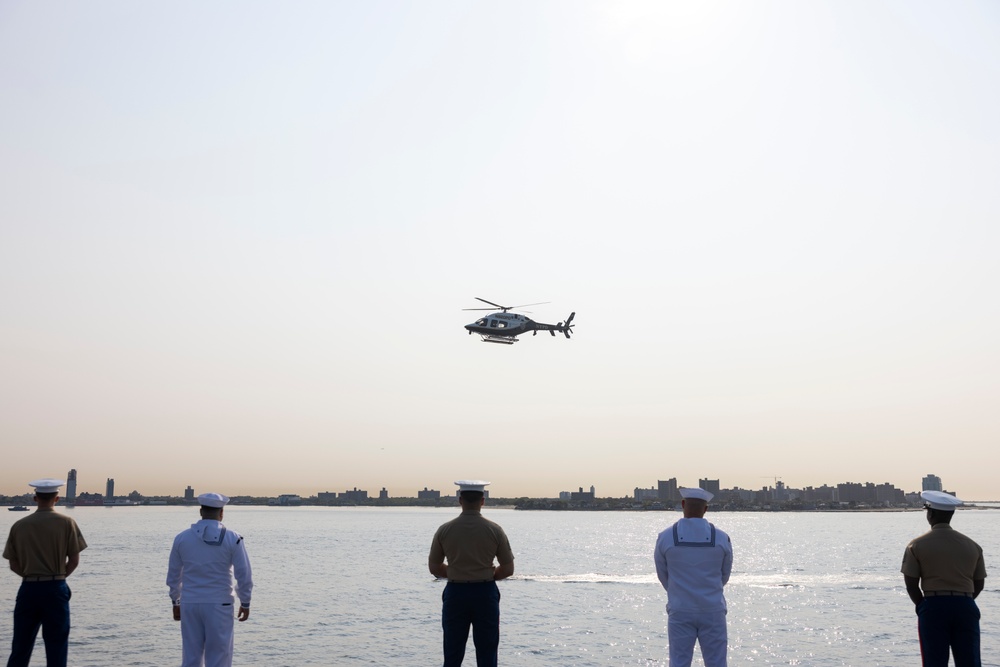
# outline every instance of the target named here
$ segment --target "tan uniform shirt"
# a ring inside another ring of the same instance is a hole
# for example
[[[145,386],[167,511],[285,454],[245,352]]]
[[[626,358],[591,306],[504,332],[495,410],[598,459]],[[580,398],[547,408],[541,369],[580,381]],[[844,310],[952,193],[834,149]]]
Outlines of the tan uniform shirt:
[[[76,523],[72,518],[51,509],[38,509],[32,514],[14,523],[11,528],[2,557],[8,560],[15,559],[20,565],[24,576],[45,576],[66,575],[66,558],[76,554],[88,547]]]
[[[982,548],[970,538],[953,529],[949,524],[940,523],[933,526],[930,531],[912,540],[906,548],[901,569],[903,575],[920,579],[921,588],[924,592],[941,591],[954,591],[974,593],[973,581],[985,579],[986,573]]]
[[[429,560],[438,563],[443,562],[446,556],[448,563],[448,580],[453,581],[486,581],[494,579],[494,557],[501,566],[514,562],[514,557],[507,536],[499,525],[484,518],[479,511],[464,510],[459,517],[440,526],[434,536],[431,547]]]

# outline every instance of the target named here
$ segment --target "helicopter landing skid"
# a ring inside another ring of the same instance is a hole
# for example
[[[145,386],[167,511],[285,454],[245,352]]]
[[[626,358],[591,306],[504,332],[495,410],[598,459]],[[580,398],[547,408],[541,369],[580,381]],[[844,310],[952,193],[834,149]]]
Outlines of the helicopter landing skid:
[[[486,342],[502,344],[511,345],[518,341],[516,337],[501,336],[483,335],[481,337],[483,342]]]

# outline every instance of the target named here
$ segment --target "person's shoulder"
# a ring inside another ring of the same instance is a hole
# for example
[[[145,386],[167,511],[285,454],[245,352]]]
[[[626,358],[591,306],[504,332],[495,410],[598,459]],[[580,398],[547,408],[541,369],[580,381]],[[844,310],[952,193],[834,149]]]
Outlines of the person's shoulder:
[[[58,512],[52,512],[53,516],[57,518],[51,520],[59,521],[68,526],[77,527],[78,524],[74,518],[65,514]]]
[[[727,542],[731,542],[731,538],[727,532],[719,528],[712,524],[713,529],[715,530],[716,536],[717,541],[722,540]]]
[[[951,532],[954,537],[959,540],[967,543],[973,545],[981,550],[981,546],[970,537],[958,531],[953,529]]]
[[[658,533],[658,540],[670,538],[672,540],[673,531],[678,524],[679,520],[669,525],[664,529]]]
[[[174,540],[175,543],[181,541],[189,536],[193,534],[193,527],[189,527],[182,530],[175,535]]]

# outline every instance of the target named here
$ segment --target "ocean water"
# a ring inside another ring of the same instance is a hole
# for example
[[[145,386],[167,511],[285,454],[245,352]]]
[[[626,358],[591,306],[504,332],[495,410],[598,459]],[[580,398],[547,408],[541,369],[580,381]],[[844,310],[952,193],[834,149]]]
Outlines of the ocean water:
[[[256,584],[250,621],[237,625],[235,665],[260,667],[383,665],[425,667],[441,663],[440,596],[444,586],[426,572],[427,553],[435,527],[456,515],[457,509],[397,508],[280,508],[228,507],[225,523],[246,537]],[[819,513],[717,513],[708,518],[732,536],[735,555],[733,576],[727,590],[729,606],[730,665],[910,666],[919,664],[915,616],[899,572],[904,545],[927,528],[923,512]],[[655,577],[651,556],[656,535],[679,516],[674,512],[522,512],[486,506],[485,514],[505,527],[515,553],[516,576],[502,583],[500,663],[505,666],[667,666],[665,595]],[[72,508],[89,544],[70,583],[73,592],[70,664],[76,667],[162,666],[180,663],[180,625],[173,622],[164,579],[172,536],[197,519],[197,509],[169,507]],[[989,577],[980,598],[984,665],[1000,666],[1000,580],[994,568],[1000,560],[1000,510],[960,511],[953,524],[984,546]],[[0,573],[0,662],[9,647],[17,576]],[[5,536],[11,523],[25,514],[0,511],[0,531]],[[44,665],[44,650],[39,637],[32,665]],[[475,664],[471,642],[465,663]]]

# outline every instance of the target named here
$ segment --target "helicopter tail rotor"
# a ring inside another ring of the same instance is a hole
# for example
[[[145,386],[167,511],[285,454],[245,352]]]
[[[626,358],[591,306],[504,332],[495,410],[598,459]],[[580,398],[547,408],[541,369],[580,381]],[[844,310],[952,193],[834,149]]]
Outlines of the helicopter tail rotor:
[[[566,338],[570,339],[571,331],[574,325],[571,324],[575,316],[575,311],[570,313],[570,315],[564,323],[560,322],[557,326],[557,330],[563,332]],[[555,332],[552,332],[553,337]]]

